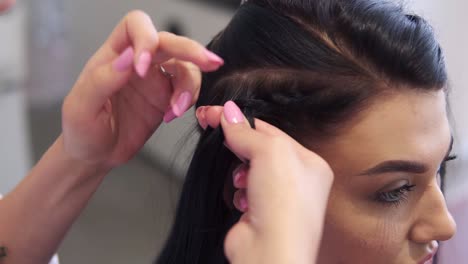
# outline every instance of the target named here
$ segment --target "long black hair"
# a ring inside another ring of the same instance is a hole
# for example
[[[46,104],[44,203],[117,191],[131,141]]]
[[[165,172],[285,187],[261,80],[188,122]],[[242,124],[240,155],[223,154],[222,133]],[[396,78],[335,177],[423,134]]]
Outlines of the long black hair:
[[[240,7],[228,25],[208,43],[208,48],[223,57],[226,64],[216,72],[204,74],[199,99],[196,106],[209,105],[222,105],[228,100],[234,100],[241,108],[249,119],[259,118],[278,127],[306,146],[322,139],[338,135],[357,114],[374,100],[398,89],[413,89],[435,91],[446,88],[447,76],[442,52],[429,24],[419,16],[405,13],[404,9],[393,2],[380,0],[249,0]],[[240,214],[232,205],[233,187],[229,176],[238,162],[237,158],[224,147],[222,130],[218,128],[203,130],[187,173],[172,230],[165,246],[156,262],[161,264],[174,263],[227,263],[223,250],[223,241],[228,230],[238,219]]]

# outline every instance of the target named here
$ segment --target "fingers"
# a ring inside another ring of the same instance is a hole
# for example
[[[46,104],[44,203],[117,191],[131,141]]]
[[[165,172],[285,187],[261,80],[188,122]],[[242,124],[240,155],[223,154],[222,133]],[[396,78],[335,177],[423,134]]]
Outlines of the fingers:
[[[223,111],[223,107],[221,106],[201,106],[203,107],[199,107],[196,111],[196,116],[199,123],[202,128],[205,129],[209,126],[213,128],[215,128],[219,126],[221,118]]]
[[[167,65],[169,69],[172,64],[174,69],[167,70],[177,76],[170,81],[175,92],[171,97],[171,113],[176,117],[180,116],[197,100],[201,81],[201,74],[200,69],[206,71],[212,71],[217,69],[224,63],[222,59],[195,41],[166,32],[158,33],[151,19],[146,13],[137,10],[127,14],[112,32],[106,42],[90,60],[80,78],[79,92],[80,98],[89,103],[92,110],[101,109],[106,101],[129,81],[135,71],[142,80],[146,77],[150,68],[154,63]]]
[[[70,94],[77,98],[80,104],[79,108],[83,109],[87,112],[93,115],[101,111],[103,106],[114,93],[115,93],[128,82],[132,74],[132,69],[134,53],[133,48],[129,47],[110,63],[100,65],[92,69],[85,69],[73,88]]]
[[[224,64],[224,61],[218,56],[204,47],[204,46],[197,42],[188,38],[180,36],[167,32],[159,32],[159,44],[158,51],[154,59],[155,63],[159,64],[163,63],[172,58],[185,61],[191,62],[199,67],[203,71],[214,71]]]
[[[262,149],[262,143],[264,139],[263,135],[251,128],[248,122],[237,105],[231,101],[227,101],[223,109],[223,114],[221,117],[221,126],[222,126],[225,138],[225,145],[237,156],[242,160],[251,160],[258,151]]]
[[[173,92],[171,96],[169,108],[166,112],[164,120],[168,122],[172,121],[175,117],[180,117],[195,103],[198,98],[201,85],[202,78],[200,69],[197,66],[190,62],[175,60],[171,60],[163,65],[163,68],[175,76],[169,78],[173,88]]]
[[[255,232],[245,219],[246,219],[245,214],[241,218],[241,220],[234,225],[228,232],[225,238],[224,244],[224,248],[225,254],[228,259],[230,263],[250,263],[245,261],[247,260],[252,261],[251,256],[245,253],[250,251],[249,249],[253,248],[256,241],[255,238]]]
[[[248,209],[247,188],[248,166],[245,164],[240,164],[233,172],[233,186],[238,189],[234,194],[233,199],[233,203],[236,208],[241,212],[245,213]]]
[[[239,189],[241,190],[237,190],[234,194],[233,201],[234,206],[241,212],[244,213],[248,211],[248,210],[247,189]]]
[[[120,53],[128,47],[133,47],[135,51],[134,63],[136,71],[140,77],[144,77],[148,70],[152,61],[152,57],[157,49],[159,41],[159,37],[156,29],[150,17],[142,11],[136,10],[127,14],[114,30],[106,42],[116,54]]]

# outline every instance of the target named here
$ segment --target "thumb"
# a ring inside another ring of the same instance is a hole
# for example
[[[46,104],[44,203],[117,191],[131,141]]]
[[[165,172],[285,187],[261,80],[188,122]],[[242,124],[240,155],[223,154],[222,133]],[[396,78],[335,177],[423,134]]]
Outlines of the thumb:
[[[85,105],[84,108],[93,113],[97,113],[102,110],[102,106],[106,103],[108,99],[127,83],[132,75],[133,71],[134,50],[132,47],[128,47],[116,58],[108,63],[105,63],[89,70],[85,69],[81,82],[77,82],[78,87],[75,87],[75,92],[79,94],[80,102]]]
[[[265,135],[263,135],[251,127],[239,108],[232,100],[225,103],[223,110],[223,115],[221,115],[221,124],[224,133],[226,146],[238,157],[242,160],[251,160],[262,148],[262,144],[265,140]]]

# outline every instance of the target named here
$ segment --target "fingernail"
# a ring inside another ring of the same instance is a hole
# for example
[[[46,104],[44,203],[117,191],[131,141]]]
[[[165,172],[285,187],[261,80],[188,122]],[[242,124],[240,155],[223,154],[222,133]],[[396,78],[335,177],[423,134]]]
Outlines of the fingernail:
[[[197,119],[201,127],[202,127],[205,131],[208,126],[207,121],[206,123],[205,112],[205,106],[202,106],[197,109],[195,114],[196,114]]]
[[[132,47],[128,47],[128,48],[124,50],[121,54],[113,63],[113,68],[117,71],[122,72],[126,71],[130,68],[133,63],[134,52]]]
[[[246,195],[247,194],[245,194],[241,196],[239,200],[239,203],[240,209],[243,213],[244,212],[248,210],[248,201]]]
[[[163,119],[165,123],[169,123],[175,119],[176,118],[178,117],[174,114],[174,113],[172,109],[169,109],[165,114],[163,118]]]
[[[239,188],[241,179],[246,173],[246,172],[243,166],[239,166],[241,167],[236,168],[233,173],[234,177],[233,178],[233,183],[234,187]]]
[[[192,96],[191,93],[186,91],[187,92],[183,92],[179,97],[175,105],[173,105],[173,113],[178,117],[182,116],[188,109],[190,106],[192,100]]]
[[[244,121],[244,117],[241,111],[237,105],[232,101],[229,101],[225,103],[224,108],[224,115],[227,121],[232,124],[236,124],[243,123]]]
[[[147,51],[143,51],[145,52],[142,52],[137,62],[136,69],[137,72],[139,76],[143,78],[146,74],[149,68],[151,61],[151,54]]]
[[[205,49],[205,55],[208,57],[209,61],[215,63],[219,65],[223,65],[224,64],[224,60],[220,57],[214,53],[207,49]]]

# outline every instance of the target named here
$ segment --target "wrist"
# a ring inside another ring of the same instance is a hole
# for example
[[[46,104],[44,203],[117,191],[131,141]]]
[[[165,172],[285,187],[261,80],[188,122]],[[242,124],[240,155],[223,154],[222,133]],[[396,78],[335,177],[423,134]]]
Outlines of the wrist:
[[[63,138],[63,134],[61,134],[56,140],[49,150],[54,157],[55,161],[62,163],[62,165],[69,167],[73,171],[79,172],[78,176],[85,178],[90,178],[104,176],[113,168],[101,162],[97,162],[86,160],[81,160],[75,158],[67,152],[65,146]]]

